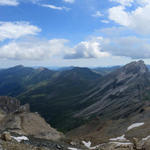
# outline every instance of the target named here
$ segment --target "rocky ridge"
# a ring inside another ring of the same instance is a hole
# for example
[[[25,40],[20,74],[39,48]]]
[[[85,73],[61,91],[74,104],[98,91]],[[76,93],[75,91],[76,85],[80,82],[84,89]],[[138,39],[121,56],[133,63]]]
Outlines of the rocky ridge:
[[[92,89],[93,90],[87,92],[85,98],[80,102],[82,103],[91,103],[89,102],[93,103],[86,108],[85,108],[75,115],[77,117],[89,117],[92,115],[96,115],[113,119],[123,118],[128,116],[138,109],[138,108],[142,107],[143,103],[144,94],[150,89],[150,75],[148,70],[146,66],[143,61],[139,61],[137,62],[133,62],[105,76],[99,80],[99,82],[96,87]],[[114,112],[113,114],[111,113]]]

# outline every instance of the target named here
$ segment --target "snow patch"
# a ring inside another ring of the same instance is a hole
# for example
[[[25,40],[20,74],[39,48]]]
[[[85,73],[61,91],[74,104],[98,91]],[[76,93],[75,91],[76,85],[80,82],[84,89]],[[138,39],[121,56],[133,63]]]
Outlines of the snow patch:
[[[133,124],[127,128],[127,132],[128,131],[134,128],[139,127],[144,125],[144,123],[135,123]]]
[[[149,138],[150,140],[150,136],[146,136],[148,137],[141,139],[144,141],[148,140]]]
[[[116,142],[110,142],[110,144],[115,144],[117,146],[123,146],[132,145],[132,143],[128,142],[129,143]]]
[[[68,147],[68,150],[82,150],[80,149],[70,147]]]
[[[126,139],[124,134],[123,136],[122,134],[122,136],[115,138],[108,139],[111,141],[130,141]]]
[[[85,147],[90,148],[91,146],[91,141],[87,142],[86,141],[82,141],[82,143],[83,143]]]
[[[20,143],[20,142],[24,140],[24,141],[28,141],[29,139],[25,136],[17,137],[11,136],[12,138],[16,140],[16,141]]]
[[[91,150],[93,150],[99,148],[101,144],[99,145],[98,145],[91,147],[92,144],[91,141],[87,142],[86,141],[82,141],[82,142],[84,145],[86,147]]]
[[[91,147],[88,149],[92,150],[96,149],[100,147],[100,145],[96,145],[98,146]]]

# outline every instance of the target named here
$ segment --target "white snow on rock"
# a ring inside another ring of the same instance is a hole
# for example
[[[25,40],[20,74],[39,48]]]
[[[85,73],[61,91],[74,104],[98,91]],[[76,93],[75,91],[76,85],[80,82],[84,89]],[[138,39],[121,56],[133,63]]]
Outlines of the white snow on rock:
[[[122,136],[115,138],[108,139],[111,141],[130,141],[126,139],[124,134],[123,136],[122,134]]]
[[[82,143],[83,143],[85,147],[90,148],[91,146],[91,142],[89,141],[90,142],[82,141]]]
[[[84,145],[86,147],[91,150],[92,150],[96,149],[100,147],[100,145],[95,146],[91,147],[92,144],[91,141],[87,142],[86,141],[82,141],[82,142]]]
[[[99,148],[101,144],[99,145],[88,148],[91,150],[93,150]]]
[[[139,127],[144,125],[144,122],[140,123],[135,123],[128,127],[127,130],[128,131],[134,128]]]
[[[12,138],[16,140],[16,141],[20,143],[20,142],[24,140],[24,141],[28,141],[29,140],[26,136],[22,136],[18,137],[11,136]]]
[[[148,137],[141,139],[144,141],[148,140],[149,138],[150,140],[150,136],[146,136]]]
[[[132,145],[132,143],[128,142],[129,143],[116,142],[110,142],[110,144],[115,144],[117,146],[123,146]]]
[[[82,150],[80,149],[70,147],[68,147],[68,150]]]

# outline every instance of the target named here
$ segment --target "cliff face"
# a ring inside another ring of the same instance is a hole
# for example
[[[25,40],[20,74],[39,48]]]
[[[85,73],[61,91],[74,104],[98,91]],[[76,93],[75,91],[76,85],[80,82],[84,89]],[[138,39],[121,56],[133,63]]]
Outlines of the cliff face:
[[[12,113],[19,109],[20,105],[20,102],[15,98],[4,96],[0,96],[0,109],[6,113]]]

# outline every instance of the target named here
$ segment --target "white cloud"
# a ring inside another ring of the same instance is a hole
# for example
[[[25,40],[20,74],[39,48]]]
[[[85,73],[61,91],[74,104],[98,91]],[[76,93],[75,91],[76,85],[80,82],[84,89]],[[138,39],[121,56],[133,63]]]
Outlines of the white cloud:
[[[134,35],[130,34],[133,33],[125,27],[114,27],[110,28],[106,28],[99,30],[96,31],[97,33],[98,34],[106,38],[103,38],[103,42],[101,42],[101,48],[104,52],[108,52],[109,53],[113,56],[125,57],[133,59],[150,59],[150,39],[149,37],[145,38],[142,36],[139,37],[133,34]]]
[[[27,39],[23,41],[18,41],[20,42],[13,41],[7,44],[0,47],[0,59],[24,60],[48,60],[52,58],[58,58],[71,59],[90,58],[101,58],[110,56],[111,55],[107,52],[103,52],[101,47],[101,43],[104,42],[102,37],[97,37],[87,41],[83,41],[72,47],[67,46],[68,40],[64,39],[58,39],[44,40],[44,41],[40,39]]]
[[[31,35],[35,35],[39,32],[42,31],[37,27],[35,26],[30,24],[27,22],[0,22],[0,41],[2,41],[6,39],[17,39],[24,36]]]
[[[74,3],[76,1],[74,0],[62,0],[65,2],[70,3]]]
[[[122,6],[115,6],[117,7],[113,7],[109,9],[109,19],[115,21],[115,22],[124,26],[129,26],[130,24],[130,20],[131,22],[129,14],[126,12],[125,13],[125,8]]]
[[[5,6],[6,5],[11,6],[15,6],[19,5],[19,2],[16,0],[0,0],[0,6]]]
[[[144,0],[140,0],[142,1],[137,0],[136,3],[139,4],[140,4],[136,9],[131,11],[127,11],[126,7],[120,5],[118,6],[113,7],[109,9],[109,19],[112,20],[117,23],[123,26],[125,26],[141,34],[149,34],[150,32],[150,25],[149,27],[150,21],[149,15],[150,13],[150,1]]]
[[[135,0],[110,0],[111,2],[115,2],[120,4],[124,6],[131,6],[132,4]]]
[[[78,44],[72,49],[72,53],[65,56],[66,59],[72,59],[87,58],[98,58],[107,57],[111,55],[107,52],[103,52],[101,47],[101,43],[103,43],[104,42],[102,37],[96,37],[88,41],[83,41]]]
[[[46,7],[51,9],[60,10],[67,10],[68,12],[69,8],[62,6],[64,7],[59,7],[54,5],[48,4],[44,4],[40,6]]]
[[[138,38],[134,36],[129,36],[127,37],[121,37],[113,38],[109,39],[109,43],[107,40],[107,43],[102,45],[102,49],[107,52],[113,55],[114,56],[122,56],[129,57],[133,59],[141,59],[150,58],[150,39],[144,39]]]
[[[63,39],[54,39],[47,41],[43,41],[39,39],[40,40],[34,39],[31,39],[20,42],[11,42],[8,44],[0,47],[0,58],[3,59],[23,60],[47,60],[51,58],[52,57],[62,57],[68,49],[66,45],[65,47],[65,43],[68,42],[67,40]]]
[[[141,5],[145,5],[150,4],[150,1],[148,0],[136,0],[137,3]]]
[[[96,11],[96,13],[91,16],[96,17],[100,17],[104,15],[99,11]]]

